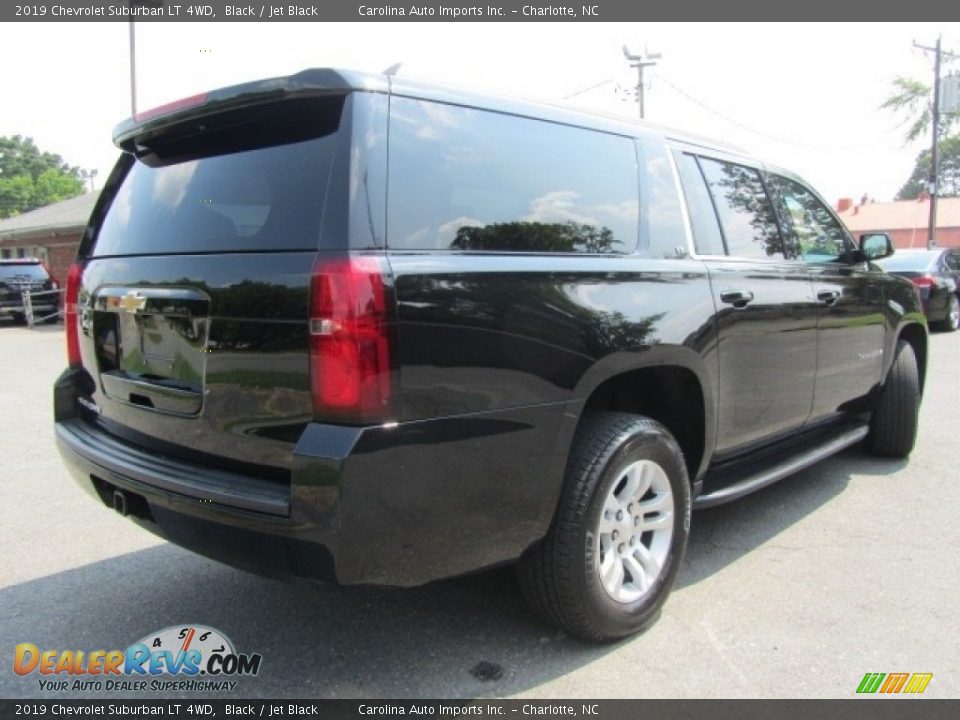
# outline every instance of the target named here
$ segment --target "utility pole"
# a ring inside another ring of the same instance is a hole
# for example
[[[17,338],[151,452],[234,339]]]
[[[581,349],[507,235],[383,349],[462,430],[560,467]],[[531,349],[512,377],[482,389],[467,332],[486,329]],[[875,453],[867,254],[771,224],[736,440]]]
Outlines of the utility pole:
[[[93,192],[95,189],[95,179],[98,174],[98,170],[94,169],[90,171],[85,170],[81,170],[80,173],[81,177],[84,182],[89,182],[90,186],[90,192]]]
[[[655,61],[661,58],[661,53],[649,53],[645,47],[643,55],[632,55],[626,45],[623,45],[623,52],[631,67],[638,69],[638,80],[636,88],[639,110],[639,115],[640,119],[645,119],[644,88],[644,71],[645,67],[657,65]]]
[[[129,57],[130,79],[131,109],[131,113],[134,117],[137,113],[136,90],[135,30],[135,23],[129,20]]]
[[[941,43],[942,37],[938,36],[935,47],[924,46],[914,41],[913,46],[924,51],[934,53],[934,77],[932,115],[931,167],[929,177],[929,190],[930,200],[927,248],[932,250],[937,244],[936,235],[937,205],[939,189],[938,185],[939,155],[940,93],[940,79],[941,59],[943,55],[947,55],[952,59],[958,57],[950,52],[942,50]]]

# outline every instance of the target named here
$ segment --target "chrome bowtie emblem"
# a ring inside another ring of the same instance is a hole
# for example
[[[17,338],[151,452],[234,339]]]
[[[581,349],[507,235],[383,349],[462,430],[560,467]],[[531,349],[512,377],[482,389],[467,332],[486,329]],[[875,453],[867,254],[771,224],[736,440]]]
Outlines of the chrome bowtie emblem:
[[[124,296],[117,300],[117,307],[125,312],[135,313],[144,309],[148,300],[138,293],[130,292]]]

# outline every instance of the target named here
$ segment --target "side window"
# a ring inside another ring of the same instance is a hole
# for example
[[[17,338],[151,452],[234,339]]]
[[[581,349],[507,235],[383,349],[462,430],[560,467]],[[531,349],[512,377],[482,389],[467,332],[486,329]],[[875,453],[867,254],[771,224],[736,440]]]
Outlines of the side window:
[[[676,152],[675,157],[687,204],[696,251],[700,255],[725,255],[725,250],[715,211],[702,174],[695,158],[689,154]]]
[[[686,230],[684,225],[679,194],[668,150],[662,140],[645,137],[637,140],[643,170],[641,188],[641,223],[638,253],[653,258],[678,258],[688,255]]]
[[[772,176],[772,182],[780,197],[793,228],[800,254],[806,263],[845,262],[848,256],[849,247],[845,230],[821,201],[805,187],[795,181],[779,176]]]
[[[729,256],[751,258],[783,258],[783,246],[773,209],[758,172],[754,168],[700,157],[700,164],[716,208]]]
[[[503,114],[394,96],[391,101],[387,235],[392,249],[610,253],[634,252],[638,243],[639,191],[636,147],[630,138]]]

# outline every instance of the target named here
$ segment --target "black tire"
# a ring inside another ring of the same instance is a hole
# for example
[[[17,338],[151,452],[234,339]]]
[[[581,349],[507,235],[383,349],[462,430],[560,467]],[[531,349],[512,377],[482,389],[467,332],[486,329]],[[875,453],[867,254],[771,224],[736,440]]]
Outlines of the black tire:
[[[527,600],[542,617],[574,636],[591,641],[612,641],[640,631],[655,621],[675,582],[685,554],[689,533],[692,501],[690,483],[682,452],[676,441],[664,426],[648,418],[624,413],[596,412],[585,416],[581,421],[572,446],[561,496],[551,527],[546,537],[524,555],[518,567],[521,587]],[[659,574],[642,596],[632,602],[617,602],[604,588],[599,577],[600,541],[597,530],[609,492],[615,492],[626,468],[640,460],[652,461],[665,472],[673,498],[672,533]]]
[[[913,348],[905,341],[901,340],[897,343],[894,360],[883,387],[876,407],[871,416],[870,433],[867,440],[868,447],[873,454],[886,457],[906,458],[914,448],[917,433],[920,398],[918,365]]]
[[[938,330],[945,332],[953,332],[960,328],[960,299],[957,294],[951,294],[948,298],[946,315],[943,320],[939,321],[936,325]]]

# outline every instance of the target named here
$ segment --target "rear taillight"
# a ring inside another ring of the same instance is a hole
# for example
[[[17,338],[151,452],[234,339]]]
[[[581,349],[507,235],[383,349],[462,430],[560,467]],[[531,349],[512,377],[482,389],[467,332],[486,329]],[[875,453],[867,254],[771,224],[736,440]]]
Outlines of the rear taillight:
[[[68,362],[71,367],[80,367],[82,363],[81,359],[79,343],[78,310],[78,300],[83,268],[81,264],[75,263],[70,266],[66,280],[64,316],[67,348]]]
[[[932,288],[935,284],[935,280],[932,276],[928,275],[913,277],[912,280],[913,284],[920,288]]]
[[[332,260],[318,259],[314,266],[312,278],[310,316],[310,354],[311,388],[315,415],[319,418],[357,422],[389,420],[391,394],[390,349],[385,278],[386,265],[383,258],[366,256]]]

